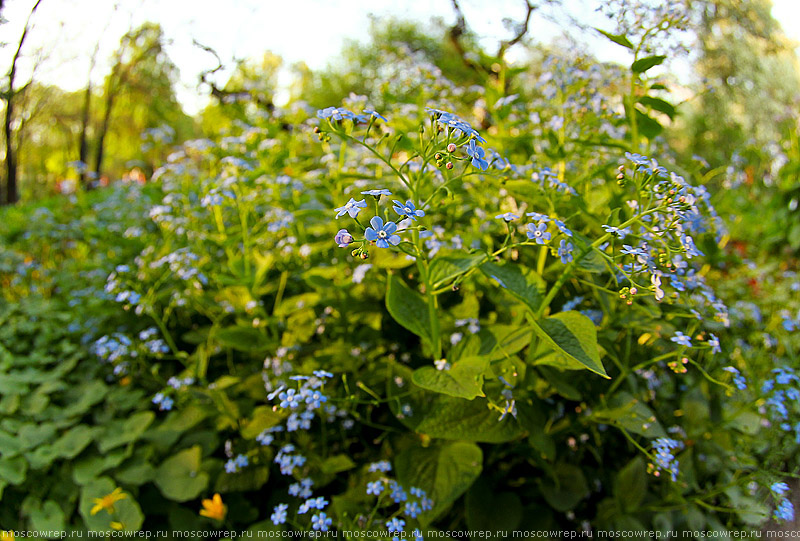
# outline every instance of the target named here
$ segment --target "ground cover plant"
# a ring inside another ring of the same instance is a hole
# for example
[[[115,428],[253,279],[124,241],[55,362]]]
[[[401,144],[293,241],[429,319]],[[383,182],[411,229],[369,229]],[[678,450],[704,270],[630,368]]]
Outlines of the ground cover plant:
[[[16,530],[335,532],[344,537],[425,537],[483,531],[500,538],[511,532],[690,530],[700,532],[758,531],[769,520],[794,520],[789,483],[797,476],[800,423],[797,329],[800,325],[800,278],[797,267],[797,115],[790,117],[774,156],[748,155],[721,172],[697,156],[686,160],[663,134],[679,110],[663,76],[653,75],[671,51],[653,36],[679,31],[685,20],[674,10],[656,10],[634,30],[605,36],[631,56],[628,66],[602,64],[586,57],[552,50],[536,71],[503,65],[478,85],[455,81],[416,51],[392,44],[379,52],[380,78],[340,102],[317,107],[299,100],[269,112],[235,103],[225,129],[174,148],[146,186],[124,184],[4,210],[0,266],[3,303],[0,307],[0,527]],[[788,227],[759,222],[746,197],[760,197]],[[749,192],[738,186],[757,165],[769,179]]]

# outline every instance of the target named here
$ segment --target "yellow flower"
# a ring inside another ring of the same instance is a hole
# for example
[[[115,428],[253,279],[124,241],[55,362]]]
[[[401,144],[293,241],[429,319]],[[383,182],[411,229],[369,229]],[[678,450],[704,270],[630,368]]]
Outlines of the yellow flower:
[[[128,496],[123,493],[121,488],[117,487],[114,491],[100,498],[96,498],[93,500],[95,504],[91,511],[91,515],[94,515],[104,509],[110,513],[114,513],[114,504],[118,501],[126,498]]]
[[[226,517],[227,507],[223,503],[220,495],[217,492],[212,499],[205,499],[201,501],[203,508],[199,513],[200,515],[217,520],[222,520]]]
[[[114,530],[121,530],[124,528],[124,524],[120,522],[114,521],[110,522],[110,527]]]
[[[4,531],[6,530],[0,530],[0,540],[13,540],[14,538],[14,531],[12,530]]]

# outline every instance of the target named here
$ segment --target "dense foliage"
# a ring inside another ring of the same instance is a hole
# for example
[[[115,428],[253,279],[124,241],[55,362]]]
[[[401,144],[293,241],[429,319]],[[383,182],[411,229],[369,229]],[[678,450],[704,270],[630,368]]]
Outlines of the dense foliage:
[[[219,134],[177,147],[145,187],[124,184],[5,211],[0,258],[0,371],[0,525],[12,529],[338,531],[348,539],[367,529],[374,536],[426,537],[436,528],[450,532],[691,530],[719,532],[761,528],[768,519],[793,520],[787,477],[796,476],[800,433],[798,338],[800,304],[796,254],[798,149],[795,117],[771,156],[743,157],[724,172],[726,189],[712,192],[704,185],[722,174],[700,159],[678,163],[662,130],[678,112],[662,79],[648,75],[667,58],[640,33],[606,35],[632,55],[627,68],[555,53],[531,71],[505,67],[479,85],[450,79],[420,51],[396,46],[376,52],[363,94],[319,110],[299,101],[269,112],[239,103]],[[765,222],[750,197],[759,199],[785,227]],[[656,13],[654,26],[672,13]]]

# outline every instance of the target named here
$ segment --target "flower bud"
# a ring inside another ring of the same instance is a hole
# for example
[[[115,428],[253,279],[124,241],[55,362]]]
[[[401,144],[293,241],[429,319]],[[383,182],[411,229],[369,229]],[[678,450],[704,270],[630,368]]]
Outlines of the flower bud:
[[[340,248],[347,247],[354,240],[351,234],[345,229],[340,229],[335,236],[334,240]]]
[[[452,162],[447,162],[446,164],[446,168],[449,170],[452,170],[454,166]]]
[[[447,151],[450,153],[451,153],[455,152],[456,148],[456,146],[454,143],[450,143],[447,147]]]

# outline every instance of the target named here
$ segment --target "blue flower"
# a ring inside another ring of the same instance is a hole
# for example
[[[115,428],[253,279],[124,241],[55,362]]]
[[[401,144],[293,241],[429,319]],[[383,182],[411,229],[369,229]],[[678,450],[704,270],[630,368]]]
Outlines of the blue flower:
[[[710,334],[710,340],[709,338],[708,343],[712,348],[712,353],[717,354],[715,353],[720,353],[721,351],[720,343],[718,338],[715,334],[711,333]]]
[[[337,233],[334,238],[335,243],[341,248],[347,247],[354,240],[351,234],[345,229],[340,229]]]
[[[770,486],[770,490],[779,496],[784,494],[789,491],[788,485],[784,482],[775,482]]]
[[[637,153],[626,152],[625,157],[636,164],[641,166],[645,166],[650,164],[650,158]]]
[[[569,243],[562,239],[559,246],[558,251],[558,256],[560,257],[563,264],[567,264],[573,260],[573,254],[572,256],[573,247],[572,243]]]
[[[391,196],[393,193],[386,189],[370,189],[372,190],[362,191],[361,194],[366,195],[371,195],[377,198],[381,196]]]
[[[740,374],[739,370],[732,366],[722,368],[724,369],[722,370],[733,374],[734,383],[739,390],[743,390],[747,389],[746,379]]]
[[[390,463],[386,460],[382,460],[377,462],[371,463],[368,468],[368,472],[381,472],[385,473],[391,471],[392,467]]]
[[[436,122],[447,127],[455,129],[473,137],[482,143],[486,142],[475,129],[474,129],[465,121],[453,114],[442,110],[431,108],[425,108]]]
[[[414,529],[416,530],[413,530],[414,541],[424,541],[421,531],[418,529]]]
[[[678,462],[672,451],[683,449],[683,444],[679,441],[668,438],[658,438],[653,443],[653,449],[655,453],[655,465],[652,467],[657,471],[669,471],[673,482],[677,479],[678,471]]]
[[[506,222],[510,222],[515,220],[519,218],[519,216],[510,212],[505,212],[507,213],[497,215],[495,218],[498,219],[502,219],[506,221]]]
[[[620,239],[624,239],[630,232],[630,228],[621,229],[617,227],[613,226],[605,225],[600,226],[608,233],[618,236]]]
[[[305,399],[307,405],[311,408],[315,409],[320,407],[322,403],[327,402],[327,397],[323,395],[318,391],[313,391],[308,393]]]
[[[159,411],[168,411],[172,409],[174,403],[172,398],[166,396],[162,393],[158,393],[153,397],[152,401],[154,404],[159,405]]]
[[[261,445],[266,446],[270,445],[274,440],[274,436],[270,433],[268,429],[263,431],[258,435],[256,439]]]
[[[294,409],[299,407],[298,397],[296,393],[295,389],[287,389],[289,390],[280,393],[277,397],[281,400],[280,405],[281,408],[287,408]]]
[[[779,504],[775,511],[773,516],[776,520],[785,521],[794,521],[794,511],[793,504],[787,499],[783,499]]]
[[[394,205],[393,209],[401,216],[407,216],[416,222],[416,218],[425,216],[425,211],[416,209],[415,206],[411,200],[407,200],[405,204],[404,204],[397,200],[393,200]]]
[[[236,463],[233,459],[229,459],[225,464],[224,468],[225,468],[226,473],[234,473],[238,471],[238,467]]]
[[[648,254],[644,249],[640,248],[635,248],[629,245],[623,245],[623,247],[620,251],[621,253],[626,255],[646,257]]]
[[[573,235],[572,231],[566,227],[565,223],[555,218],[554,222],[558,229],[564,234],[570,237],[574,236]]]
[[[234,463],[235,461],[237,467],[242,468],[246,467],[249,465],[249,461],[248,457],[242,454],[240,454],[234,459]]]
[[[488,168],[488,161],[484,158],[485,154],[484,149],[476,145],[475,139],[469,141],[469,144],[465,151],[472,159],[471,162],[473,166],[482,170],[482,171],[486,171]]]
[[[676,344],[682,345],[686,347],[690,347],[692,346],[690,337],[686,335],[680,331],[677,331],[674,336],[669,339]]]
[[[348,110],[341,108],[331,107],[330,107],[317,111],[317,117],[322,119],[331,118],[335,120],[349,119],[353,119],[357,116]]]
[[[417,502],[406,502],[405,510],[404,511],[406,515],[410,518],[417,518],[422,511],[422,510]]]
[[[399,533],[404,531],[405,521],[396,517],[386,522],[386,527],[390,533],[395,532]]]
[[[526,216],[531,217],[533,221],[541,223],[542,222],[546,223],[551,221],[551,219],[548,215],[535,212],[531,212],[526,214]]]
[[[374,216],[370,221],[371,227],[366,228],[365,233],[366,240],[374,241],[377,247],[382,248],[387,248],[391,245],[395,246],[399,244],[401,239],[398,235],[394,234],[397,229],[397,225],[391,221],[384,224],[383,219],[378,216]]]
[[[351,218],[356,218],[361,208],[366,208],[367,204],[366,204],[365,200],[357,201],[351,197],[350,200],[343,206],[339,208],[333,209],[337,212],[336,219],[344,215],[348,213]]]
[[[279,525],[285,523],[287,518],[287,514],[288,504],[283,503],[274,507],[273,513],[272,513],[270,518],[274,525]]]
[[[527,235],[529,239],[535,240],[537,244],[543,245],[544,244],[551,239],[551,234],[547,231],[547,227],[546,223],[542,222],[537,225],[533,224],[528,224],[527,229],[528,227]]]
[[[375,111],[373,110],[363,110],[362,112],[367,115],[383,120],[384,122],[388,122],[388,120],[384,117]]]
[[[312,529],[320,531],[328,531],[328,527],[332,524],[332,519],[327,517],[326,513],[322,512],[321,513],[313,515],[311,523],[312,525]]]
[[[370,494],[377,496],[380,495],[383,490],[383,483],[379,480],[377,481],[367,483],[366,493],[369,495]]]
[[[398,503],[406,501],[408,497],[406,493],[400,485],[395,481],[390,481],[390,486],[391,492],[390,496],[395,503]]]

